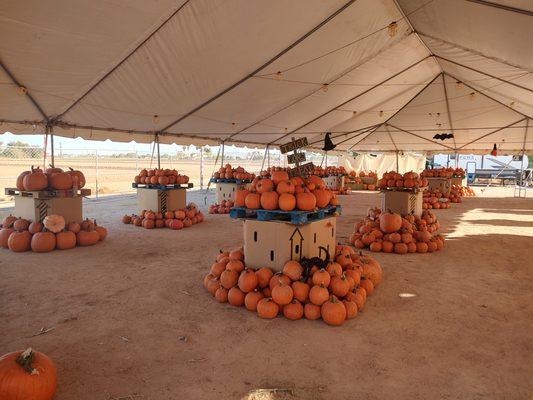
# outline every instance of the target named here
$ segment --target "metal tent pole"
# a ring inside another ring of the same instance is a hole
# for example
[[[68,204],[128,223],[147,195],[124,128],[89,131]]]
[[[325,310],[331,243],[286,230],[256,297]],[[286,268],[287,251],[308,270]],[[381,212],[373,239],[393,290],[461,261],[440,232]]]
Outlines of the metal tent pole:
[[[51,166],[54,167],[55,165],[55,160],[54,141],[54,135],[51,126],[47,126],[47,129],[50,136],[51,154]]]
[[[221,166],[224,167],[224,157],[225,147],[224,140],[221,145]]]
[[[396,154],[396,172],[399,173],[399,152],[397,149]]]
[[[157,151],[157,155],[158,169],[161,169],[160,150],[159,136],[157,133],[156,135]]]

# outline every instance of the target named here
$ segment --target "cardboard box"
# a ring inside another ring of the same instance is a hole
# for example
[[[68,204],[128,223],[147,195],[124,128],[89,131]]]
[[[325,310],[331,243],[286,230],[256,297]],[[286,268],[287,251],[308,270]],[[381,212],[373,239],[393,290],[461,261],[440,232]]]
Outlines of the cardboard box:
[[[60,197],[45,199],[22,196],[14,196],[15,204],[14,215],[23,218],[33,221],[41,221],[48,215],[56,214],[64,217],[66,222],[80,222],[83,220],[82,201],[82,196],[70,197]]]
[[[169,189],[165,190],[144,188],[137,188],[137,194],[138,214],[143,210],[151,210],[155,212],[164,212],[168,210],[172,211],[174,210],[181,209],[186,207],[186,189],[182,188],[176,189]]]
[[[451,179],[450,177],[451,185],[463,186],[467,186],[467,181],[466,177],[452,177]]]
[[[421,216],[423,208],[423,192],[414,193],[407,191],[399,191],[389,190],[382,192],[382,210],[388,210],[403,215],[411,214],[412,213],[416,215]]]
[[[376,185],[377,181],[378,180],[374,177],[362,177],[361,179],[364,184],[371,185]]]
[[[431,177],[427,177],[428,183],[428,187],[429,191],[438,190],[447,196],[450,192],[451,188],[451,179],[449,178]]]
[[[322,178],[328,188],[332,190],[338,190],[344,186],[344,176],[327,176],[329,177]]]
[[[336,217],[329,217],[321,220],[311,222],[304,225],[295,225],[280,221],[260,221],[249,219],[243,220],[244,242],[244,253],[246,266],[253,268],[269,267],[276,271],[281,271],[286,262],[290,260],[300,261],[304,257],[310,258],[317,256],[323,259],[327,256],[323,250],[320,254],[319,246],[326,248],[331,255],[335,252],[336,238]]]
[[[230,201],[235,201],[235,194],[237,190],[242,188],[246,185],[234,183],[222,183],[220,182],[216,184],[217,203],[220,204],[223,200]]]

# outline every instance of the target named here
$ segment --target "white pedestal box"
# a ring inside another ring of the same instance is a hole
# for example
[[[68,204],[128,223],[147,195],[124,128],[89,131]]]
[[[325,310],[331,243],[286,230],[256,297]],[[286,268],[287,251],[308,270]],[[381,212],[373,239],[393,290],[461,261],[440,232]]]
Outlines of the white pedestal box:
[[[150,210],[156,212],[175,211],[173,210],[181,209],[186,207],[186,188],[176,188],[163,190],[154,188],[137,188],[137,199],[138,211],[140,214],[142,210]]]

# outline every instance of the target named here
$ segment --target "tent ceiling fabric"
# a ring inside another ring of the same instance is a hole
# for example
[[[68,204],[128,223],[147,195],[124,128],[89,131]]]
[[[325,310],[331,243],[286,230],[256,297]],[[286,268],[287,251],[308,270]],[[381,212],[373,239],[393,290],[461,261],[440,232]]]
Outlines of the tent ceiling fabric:
[[[123,2],[66,0],[29,1],[4,0],[0,12],[0,129],[17,133],[41,133],[48,122],[56,135],[101,140],[152,142],[158,133],[159,142],[197,145],[225,143],[247,146],[275,146],[305,135],[313,148],[321,149],[325,132],[330,132],[338,150],[370,151],[489,152],[495,142],[502,152],[533,151],[533,53],[526,38],[533,37],[533,6],[526,0],[199,0],[128,0]],[[454,139],[436,140],[434,134],[454,132]]]

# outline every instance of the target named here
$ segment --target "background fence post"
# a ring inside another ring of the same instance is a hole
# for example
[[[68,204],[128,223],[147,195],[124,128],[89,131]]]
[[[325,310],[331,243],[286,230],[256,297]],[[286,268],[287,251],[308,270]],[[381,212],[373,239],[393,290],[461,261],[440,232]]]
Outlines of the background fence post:
[[[98,191],[99,193],[98,183],[99,165],[99,158],[98,151],[96,148],[95,155],[95,184],[96,198],[98,201],[98,195],[99,197]]]

